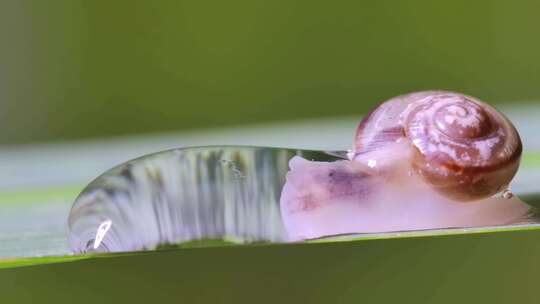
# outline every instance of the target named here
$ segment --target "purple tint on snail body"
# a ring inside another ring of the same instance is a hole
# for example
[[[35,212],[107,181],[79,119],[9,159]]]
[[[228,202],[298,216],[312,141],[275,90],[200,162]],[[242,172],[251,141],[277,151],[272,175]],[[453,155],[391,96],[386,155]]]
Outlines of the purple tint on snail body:
[[[307,239],[340,234],[489,226],[527,222],[530,208],[516,197],[504,197],[498,194],[505,190],[517,171],[522,149],[520,137],[510,121],[491,106],[473,97],[457,93],[441,91],[427,91],[398,96],[383,103],[371,112],[359,125],[349,160],[331,163],[311,162],[297,157],[291,160],[290,169],[281,197],[281,208],[284,221],[291,240]],[[348,176],[356,174],[363,177],[359,183],[342,183],[339,195],[335,194],[333,181],[313,177],[342,171]],[[308,200],[318,207],[305,210],[296,208]]]
[[[509,191],[508,186],[518,169],[522,150],[520,137],[511,122],[494,108],[476,98],[458,93],[439,91],[425,91],[395,97],[379,105],[359,123],[350,153],[262,147],[230,146],[194,147],[158,152],[125,163],[106,172],[87,186],[73,204],[68,221],[70,249],[76,253],[148,250],[202,240],[216,240],[239,244],[259,242],[281,243],[350,234],[356,237],[365,234],[455,228],[487,227],[539,223],[534,210]]]

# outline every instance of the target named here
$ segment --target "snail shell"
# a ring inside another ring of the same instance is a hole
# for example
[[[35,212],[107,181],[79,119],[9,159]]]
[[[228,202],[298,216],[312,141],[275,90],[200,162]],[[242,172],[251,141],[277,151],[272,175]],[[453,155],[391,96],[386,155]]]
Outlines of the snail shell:
[[[350,160],[331,162],[319,162],[309,161],[297,156],[290,160],[290,167],[280,199],[281,212],[286,230],[291,240],[307,239],[349,233],[367,233],[445,228],[472,227],[506,225],[530,222],[531,207],[514,196],[492,196],[507,186],[517,171],[522,148],[520,137],[509,120],[493,108],[475,98],[457,93],[438,91],[427,91],[398,96],[382,104],[369,114],[359,125],[355,139],[354,148],[349,155]]]
[[[426,91],[399,96],[389,100],[375,109],[360,123],[356,134],[352,159],[358,161],[376,161],[378,152],[391,147],[394,154],[406,155],[402,149],[395,149],[395,143],[405,140],[410,146],[410,159],[412,168],[439,192],[444,195],[459,201],[470,201],[488,197],[505,189],[517,171],[522,150],[522,144],[518,133],[512,124],[505,116],[489,105],[473,97],[458,93],[441,91]]]

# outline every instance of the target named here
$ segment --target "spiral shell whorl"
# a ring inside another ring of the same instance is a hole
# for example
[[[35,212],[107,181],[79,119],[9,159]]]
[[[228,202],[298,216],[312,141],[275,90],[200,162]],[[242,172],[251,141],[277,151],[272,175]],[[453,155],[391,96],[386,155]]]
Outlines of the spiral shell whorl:
[[[471,201],[487,197],[505,189],[517,171],[522,150],[521,140],[515,128],[507,118],[489,105],[473,97],[448,91],[425,91],[412,93],[395,97],[381,104],[368,115],[358,126],[351,155],[352,160],[363,162],[379,157],[386,160],[389,150],[399,160],[405,161],[410,152],[403,150],[399,143],[406,141],[411,149],[411,166],[429,184],[436,190],[444,195],[459,201]]]
[[[490,106],[472,97],[456,93],[442,92],[438,94],[431,95],[411,103],[403,113],[401,117],[405,135],[416,149],[413,159],[413,167],[430,183],[446,195],[467,201],[493,195],[507,185],[514,176],[518,166],[522,148],[520,138],[515,129],[506,117]]]

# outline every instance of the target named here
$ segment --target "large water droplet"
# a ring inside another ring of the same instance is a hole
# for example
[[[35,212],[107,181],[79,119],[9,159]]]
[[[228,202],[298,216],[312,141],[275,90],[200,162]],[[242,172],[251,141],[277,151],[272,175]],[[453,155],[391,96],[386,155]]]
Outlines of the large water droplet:
[[[286,238],[279,207],[279,198],[288,168],[288,160],[296,154],[302,154],[318,160],[332,160],[336,158],[325,153],[282,149],[237,147],[207,147],[174,150],[158,153],[131,161],[109,171],[92,182],[77,199],[72,208],[69,218],[69,242],[73,252],[111,252],[150,249],[171,244],[179,244],[196,240],[223,240],[238,243],[263,242],[284,242]]]

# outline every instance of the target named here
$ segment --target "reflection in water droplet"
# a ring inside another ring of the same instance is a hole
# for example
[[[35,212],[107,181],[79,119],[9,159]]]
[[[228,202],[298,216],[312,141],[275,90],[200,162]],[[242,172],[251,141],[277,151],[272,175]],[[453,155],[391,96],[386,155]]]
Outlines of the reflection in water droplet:
[[[89,185],[77,199],[72,208],[69,218],[69,240],[71,249],[75,252],[102,251],[126,251],[150,249],[169,244],[177,244],[199,240],[224,240],[237,243],[266,242],[284,242],[286,238],[279,207],[279,198],[288,168],[288,160],[297,153],[319,160],[333,160],[337,158],[320,152],[264,148],[205,147],[167,151],[143,157],[122,165],[107,172]]]
[[[100,224],[97,230],[96,235],[94,242],[93,249],[96,250],[99,248],[104,237],[109,230],[112,224],[112,221],[110,220],[106,220]]]

